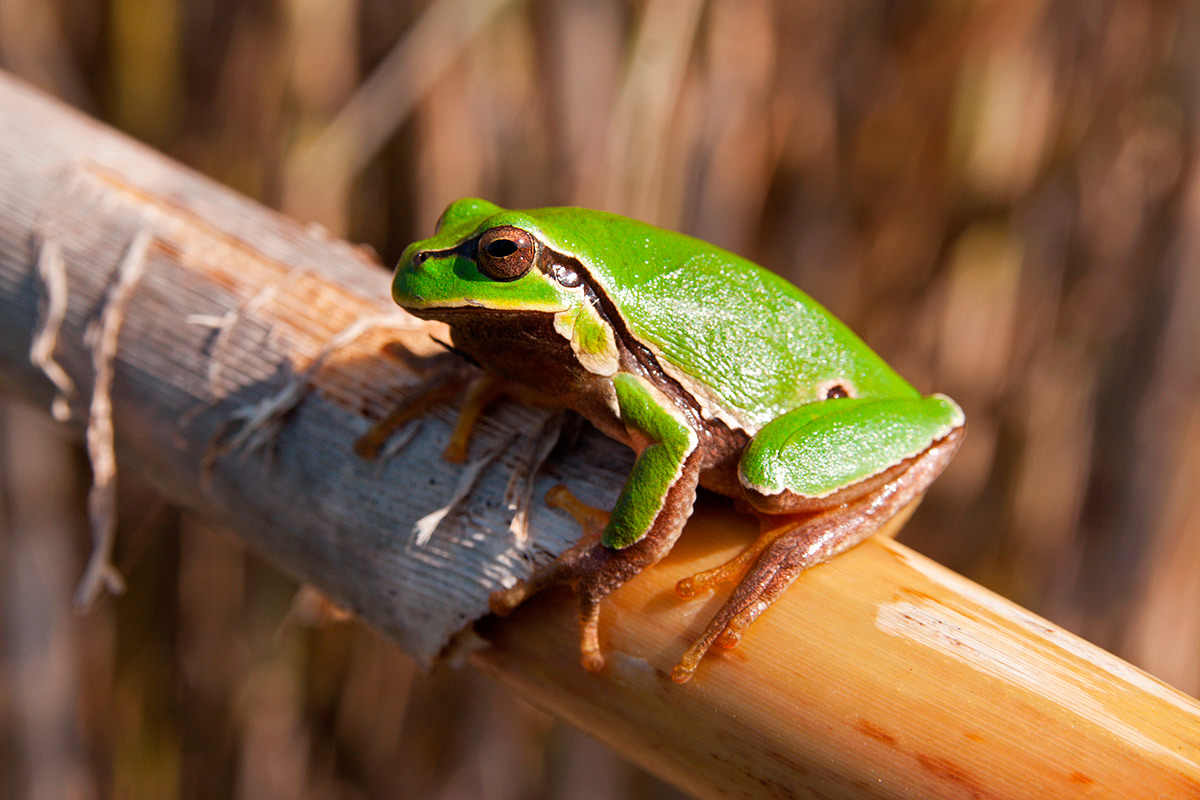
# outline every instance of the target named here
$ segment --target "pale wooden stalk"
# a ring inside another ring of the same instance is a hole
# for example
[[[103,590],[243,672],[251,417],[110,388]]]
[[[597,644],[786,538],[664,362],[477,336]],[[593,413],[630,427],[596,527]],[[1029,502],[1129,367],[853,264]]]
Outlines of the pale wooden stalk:
[[[704,508],[666,561],[614,594],[606,610],[602,637],[610,662],[600,679],[579,669],[572,644],[577,626],[572,599],[564,593],[528,605],[503,624],[481,628],[493,647],[473,655],[473,661],[535,704],[579,726],[634,761],[700,797],[939,798],[1200,798],[1200,704],[1113,656],[887,538],[875,537],[847,554],[804,574],[775,606],[752,626],[737,649],[710,653],[690,683],[680,687],[669,680],[670,668],[720,604],[721,595],[686,603],[674,595],[673,582],[731,556],[754,537],[753,523],[717,508]]]
[[[0,382],[48,410],[55,385],[66,390],[71,424],[82,431],[94,403],[95,360],[111,369],[111,411],[119,469],[140,471],[167,497],[225,525],[289,571],[314,583],[428,665],[457,630],[484,614],[487,592],[527,567],[500,497],[520,455],[515,446],[539,416],[510,403],[484,419],[474,454],[506,444],[466,503],[423,543],[412,526],[452,494],[464,468],[439,459],[455,412],[440,405],[399,457],[383,466],[356,459],[349,445],[414,377],[421,360],[384,355],[389,342],[426,357],[437,352],[424,325],[393,315],[390,326],[359,328],[354,321],[390,313],[386,273],[353,248],[294,225],[0,75]],[[805,575],[734,651],[709,657],[687,686],[671,683],[668,670],[721,598],[680,601],[670,590],[676,578],[727,557],[750,537],[745,518],[706,505],[670,559],[613,596],[603,619],[609,669],[599,676],[580,670],[571,598],[554,594],[483,630],[493,648],[471,655],[474,663],[696,795],[806,797],[1200,797],[1200,709],[1191,699],[891,542],[879,538]],[[610,501],[629,465],[628,452],[588,433],[562,458],[546,466],[538,487],[563,480],[592,502]],[[248,432],[241,417],[271,398],[287,400],[261,451],[244,454],[213,445]],[[559,552],[577,533],[573,522],[534,503],[531,534],[538,549]],[[52,295],[66,303],[47,318],[57,327],[29,361],[40,302]],[[115,352],[94,351],[84,332],[108,311]]]

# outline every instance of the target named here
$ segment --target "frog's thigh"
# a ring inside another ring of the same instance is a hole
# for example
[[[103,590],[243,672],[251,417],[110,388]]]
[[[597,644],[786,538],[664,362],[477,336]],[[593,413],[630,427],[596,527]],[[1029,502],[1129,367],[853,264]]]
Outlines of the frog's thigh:
[[[914,458],[962,427],[965,417],[955,402],[941,395],[894,399],[838,398],[801,406],[764,426],[747,446],[739,466],[739,476],[749,502],[765,513],[784,513],[814,510],[845,502],[875,489],[905,470]]]
[[[658,533],[673,541],[690,513],[699,472],[696,457],[698,437],[678,408],[658,390],[642,378],[626,373],[618,373],[613,379],[622,422],[630,431],[635,442],[640,441],[639,453],[602,536],[603,545],[617,549],[625,548],[641,540],[656,528],[672,528]]]

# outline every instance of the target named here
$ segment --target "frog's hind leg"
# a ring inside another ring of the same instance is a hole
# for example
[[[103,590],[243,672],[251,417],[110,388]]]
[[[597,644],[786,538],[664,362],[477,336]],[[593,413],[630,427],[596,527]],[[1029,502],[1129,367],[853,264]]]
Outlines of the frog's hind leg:
[[[747,567],[755,561],[763,551],[778,539],[793,532],[812,516],[810,515],[778,516],[757,513],[761,527],[760,534],[753,542],[727,562],[684,578],[676,582],[675,591],[681,598],[690,599],[702,591],[711,589],[717,585],[731,581],[746,571]]]
[[[672,679],[681,683],[689,680],[703,657],[714,643],[731,648],[739,642],[745,629],[779,598],[805,569],[828,560],[858,544],[876,532],[890,519],[919,499],[928,486],[946,465],[961,441],[963,430],[960,426],[915,457],[908,459],[886,473],[887,481],[866,481],[856,496],[841,492],[827,508],[787,517],[784,524],[765,533],[751,549],[757,557],[725,604],[687,651],[672,672]],[[709,573],[717,573],[740,561],[741,556]]]
[[[754,564],[739,583],[727,601],[681,658],[679,664],[672,670],[672,678],[679,683],[688,681],[703,657],[714,643],[731,648],[740,641],[743,631],[780,596],[807,567],[831,558],[841,549],[830,550],[823,559],[818,555],[830,539],[830,520],[810,517],[764,532],[757,542],[736,558],[713,570],[694,576],[705,579],[723,571],[734,572],[742,562],[754,560]],[[848,549],[862,539],[842,539],[842,549]],[[867,530],[861,538],[865,538],[873,531]],[[717,580],[726,580],[728,576],[722,574]]]

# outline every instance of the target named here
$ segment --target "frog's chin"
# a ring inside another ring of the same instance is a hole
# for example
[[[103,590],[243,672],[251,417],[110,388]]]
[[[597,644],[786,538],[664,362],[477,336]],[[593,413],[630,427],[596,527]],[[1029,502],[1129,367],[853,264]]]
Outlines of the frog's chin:
[[[554,313],[540,310],[504,310],[459,306],[455,307],[427,307],[413,311],[416,316],[448,324],[453,345],[478,365],[503,377],[552,397],[562,397],[576,394],[592,377],[573,352],[570,343],[557,332],[554,325]]]
[[[474,305],[456,305],[452,306],[427,306],[405,309],[417,317],[444,323],[448,325],[456,339],[476,343],[486,350],[507,352],[511,351],[529,353],[539,347],[544,353],[559,349],[566,343],[554,330],[554,312],[528,309],[500,309]]]

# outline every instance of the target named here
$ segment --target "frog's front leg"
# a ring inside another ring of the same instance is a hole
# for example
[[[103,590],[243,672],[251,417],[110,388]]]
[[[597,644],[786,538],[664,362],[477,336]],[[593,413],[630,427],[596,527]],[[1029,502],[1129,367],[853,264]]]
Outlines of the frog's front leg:
[[[619,414],[638,456],[598,541],[594,532],[589,535],[587,518],[583,517],[585,536],[579,543],[525,581],[491,595],[490,604],[494,613],[506,614],[531,595],[553,585],[571,584],[579,596],[581,623],[581,663],[592,672],[602,668],[605,660],[600,652],[598,630],[600,603],[608,594],[663,557],[672,548],[692,510],[698,484],[700,460],[697,435],[677,408],[645,379],[626,373],[618,373],[613,379]]]
[[[778,514],[778,523],[768,525],[748,556],[740,556],[728,565],[681,582],[677,589],[685,596],[754,559],[752,565],[725,604],[682,658],[671,675],[678,683],[688,681],[707,650],[716,642],[730,648],[739,641],[744,630],[786,590],[805,569],[830,559],[867,538],[922,495],[956,452],[965,430],[961,409],[946,397],[887,400],[835,399],[803,406],[763,427],[743,455],[738,474],[749,502],[768,518]]]

